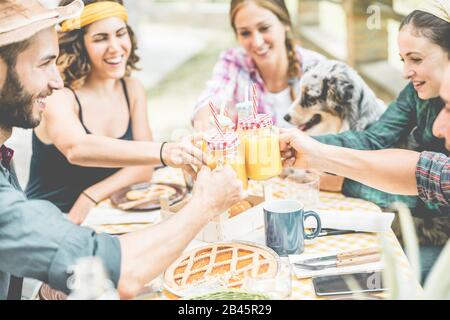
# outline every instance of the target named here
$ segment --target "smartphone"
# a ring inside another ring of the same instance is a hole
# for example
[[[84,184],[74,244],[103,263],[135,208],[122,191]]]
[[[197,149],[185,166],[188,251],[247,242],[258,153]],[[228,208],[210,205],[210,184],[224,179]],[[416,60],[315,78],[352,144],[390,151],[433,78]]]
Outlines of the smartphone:
[[[328,276],[319,276],[312,279],[316,295],[319,296],[323,296],[342,295],[360,292],[380,292],[386,290],[383,285],[381,272],[366,272],[364,273],[358,273],[338,275]],[[353,277],[360,289],[356,291],[350,289],[347,284],[345,277]]]

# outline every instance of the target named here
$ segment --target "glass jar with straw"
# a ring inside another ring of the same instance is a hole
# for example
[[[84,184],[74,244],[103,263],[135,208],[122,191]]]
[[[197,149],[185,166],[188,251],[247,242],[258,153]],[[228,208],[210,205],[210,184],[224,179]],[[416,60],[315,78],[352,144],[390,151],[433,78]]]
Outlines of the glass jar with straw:
[[[245,133],[245,151],[246,171],[249,178],[255,180],[265,180],[277,176],[282,172],[282,168],[279,144],[279,131],[272,123],[272,119],[270,115],[260,114],[255,117],[251,116],[240,123],[241,127]]]
[[[267,114],[257,114],[257,107],[256,86],[253,86],[253,94],[252,115],[244,119],[239,121],[239,125],[245,136],[245,158],[247,175],[250,179],[257,180],[265,180],[277,176],[282,172],[282,168],[279,144],[279,130],[273,124],[272,117]]]
[[[229,118],[229,121],[220,120],[219,116],[216,111],[214,104],[210,101],[209,105],[215,127],[207,132],[201,149],[207,154],[207,164],[212,169],[227,164],[231,166],[235,171],[238,178],[242,181],[243,187],[246,190],[248,186],[248,181],[245,168],[245,149],[242,148],[243,146],[239,137],[235,131],[235,126],[225,125],[233,122]],[[222,118],[226,118],[225,117],[221,111]]]
[[[245,162],[239,155],[239,149],[240,143],[238,135],[234,131],[210,133],[205,136],[207,159],[207,165],[212,169],[228,164],[232,167],[241,181],[244,189],[248,188],[248,182],[246,173]]]

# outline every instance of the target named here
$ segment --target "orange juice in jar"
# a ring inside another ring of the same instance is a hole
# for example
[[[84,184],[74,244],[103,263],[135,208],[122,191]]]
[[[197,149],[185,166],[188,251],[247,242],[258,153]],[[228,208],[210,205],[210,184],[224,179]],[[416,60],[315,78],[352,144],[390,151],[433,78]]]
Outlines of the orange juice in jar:
[[[245,165],[245,157],[239,151],[241,144],[238,135],[232,131],[228,131],[223,134],[223,136],[219,133],[207,134],[205,143],[206,141],[207,164],[209,168],[214,169],[219,166],[222,166],[226,164],[232,167],[241,181],[244,189],[246,190],[248,186],[248,182]]]
[[[279,144],[279,129],[273,126],[271,116],[266,114],[257,114],[259,115],[249,117],[241,121],[240,122],[240,126],[245,135],[245,152],[246,170],[248,178],[255,180],[265,180],[277,176],[282,172],[282,168]]]
[[[218,133],[216,124],[212,115],[209,119],[209,129],[205,135],[207,138],[202,142],[201,149],[203,152],[208,154],[208,144],[206,140],[213,138],[215,139],[219,137],[215,137]],[[228,117],[221,114],[217,114],[217,119],[221,129],[224,132],[234,132],[234,124],[232,120]],[[217,162],[215,157],[211,156],[211,152],[209,152],[207,162],[208,168],[212,169],[216,168]],[[245,149],[242,149],[243,145],[243,141],[240,139],[239,153],[238,155],[244,164],[245,162]],[[233,137],[232,135],[228,135],[227,138]],[[237,169],[239,165],[235,165]],[[234,170],[237,172],[239,171],[236,169]]]

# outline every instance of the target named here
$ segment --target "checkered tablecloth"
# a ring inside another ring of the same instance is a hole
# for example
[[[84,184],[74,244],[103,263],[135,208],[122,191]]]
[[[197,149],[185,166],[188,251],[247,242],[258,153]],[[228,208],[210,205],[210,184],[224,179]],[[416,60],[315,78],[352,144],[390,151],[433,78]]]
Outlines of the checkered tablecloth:
[[[305,253],[321,253],[326,254],[335,251],[347,251],[374,247],[379,246],[377,234],[359,233],[333,236],[327,236],[305,241]],[[381,212],[380,208],[374,204],[360,199],[346,197],[341,194],[336,193],[320,192],[320,203],[316,208],[322,210],[329,210],[356,211],[362,214],[365,212]],[[385,234],[387,239],[390,243],[397,257],[397,264],[403,276],[409,278],[417,291],[419,296],[422,294],[422,289],[414,277],[412,269],[397,239],[392,231]],[[311,279],[297,279],[294,274],[292,284],[292,299],[320,299],[315,294]],[[158,182],[175,183],[184,184],[184,180],[182,171],[168,168],[156,171],[153,181]],[[131,232],[148,226],[148,224],[129,224],[127,225],[120,225],[102,226],[96,227],[97,231],[117,234]],[[286,183],[282,179],[275,178],[266,183],[270,183],[274,198],[283,198],[285,194]],[[249,192],[253,194],[262,194],[262,183],[251,181],[249,187]],[[164,294],[148,296],[142,296],[143,299],[168,299]]]

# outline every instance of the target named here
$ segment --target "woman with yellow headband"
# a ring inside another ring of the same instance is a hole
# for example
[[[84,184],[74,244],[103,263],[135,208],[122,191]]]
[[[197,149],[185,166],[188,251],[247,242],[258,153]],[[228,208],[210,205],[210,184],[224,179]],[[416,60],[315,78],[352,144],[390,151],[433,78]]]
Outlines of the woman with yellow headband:
[[[358,132],[349,131],[341,134],[316,137],[316,139],[323,143],[361,150],[374,150],[391,148],[401,140],[407,138],[412,132],[417,144],[417,151],[431,151],[448,154],[443,137],[434,126],[435,120],[445,105],[439,94],[445,68],[450,58],[450,0],[426,0],[419,8],[408,15],[401,24],[398,39],[398,44],[400,59],[404,62],[403,77],[410,82],[392,103],[380,119],[364,131]],[[388,206],[397,200],[406,203],[415,217],[421,244],[423,278],[425,278],[439,252],[450,236],[450,208],[431,204],[426,204],[417,197],[409,197],[385,193],[361,184],[351,180],[345,180],[343,187],[343,193],[349,196],[362,198],[374,202],[384,209],[390,210]]]
[[[202,153],[188,142],[178,143],[162,143],[153,142],[147,114],[147,102],[145,90],[137,79],[130,77],[139,59],[136,53],[136,40],[132,30],[127,24],[128,15],[122,1],[102,1],[84,0],[85,8],[81,17],[62,23],[60,38],[60,56],[57,62],[65,84],[65,88],[53,94],[48,100],[42,123],[33,133],[33,151],[29,181],[26,192],[30,199],[43,199],[51,201],[63,211],[69,213],[69,218],[76,223],[81,223],[91,208],[121,188],[135,183],[148,182],[151,178],[154,165],[165,164],[192,170],[190,164],[202,165]],[[72,1],[63,0],[61,6]]]

